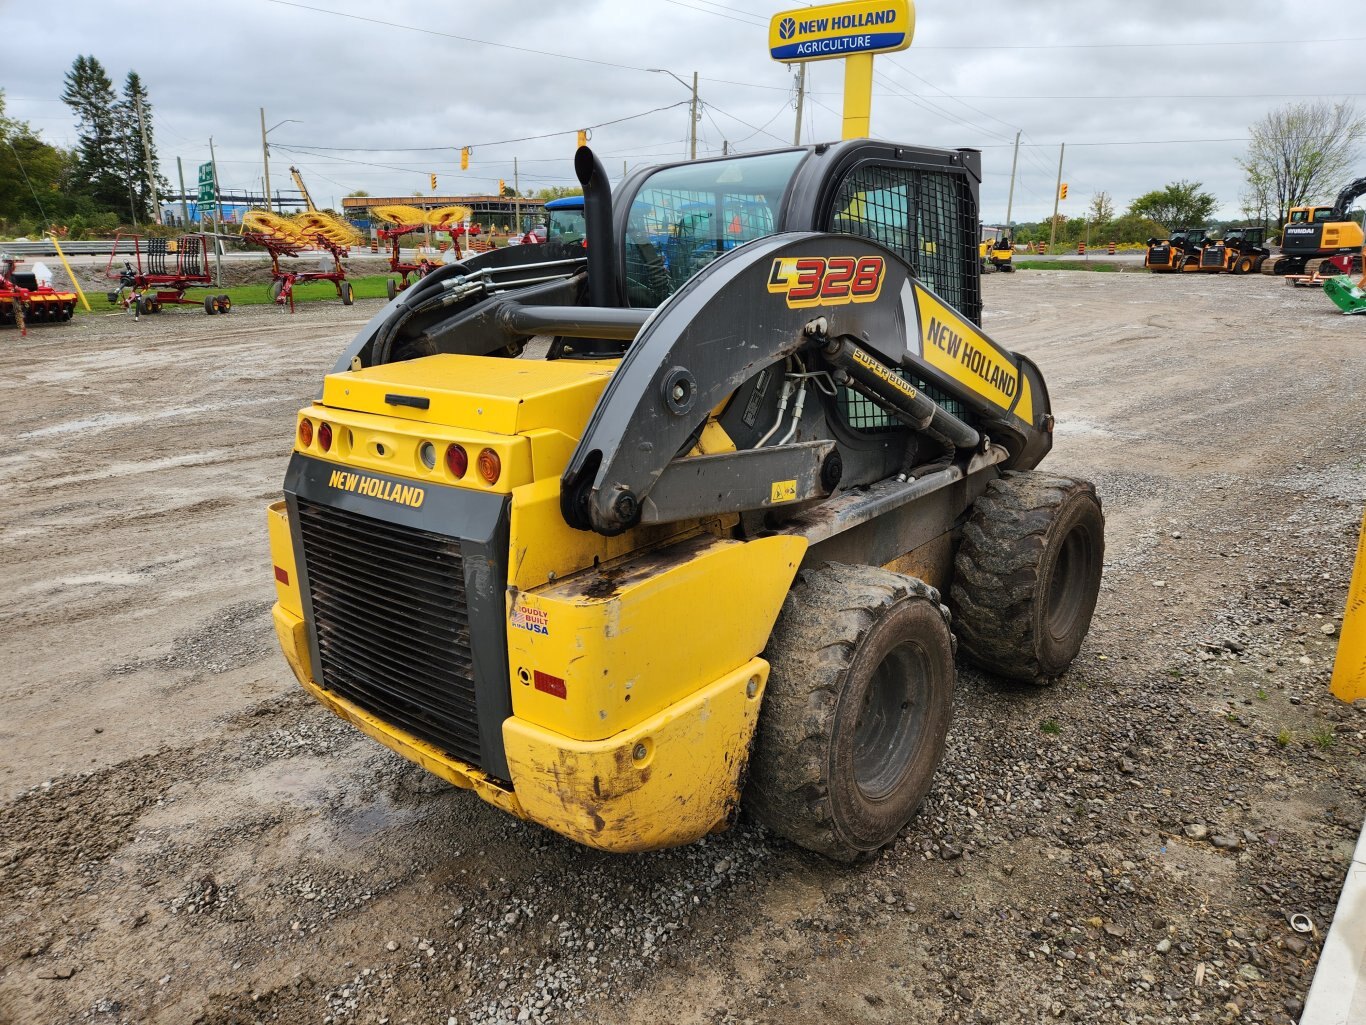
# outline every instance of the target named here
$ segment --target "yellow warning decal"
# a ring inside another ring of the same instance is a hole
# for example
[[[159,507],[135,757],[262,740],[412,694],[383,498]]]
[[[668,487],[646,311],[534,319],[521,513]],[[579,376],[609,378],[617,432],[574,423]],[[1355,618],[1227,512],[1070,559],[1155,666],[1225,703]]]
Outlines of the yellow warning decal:
[[[882,257],[869,255],[857,258],[850,256],[820,257],[790,257],[776,258],[771,266],[767,289],[771,294],[783,294],[790,309],[872,302],[878,298],[885,275],[885,262]]]
[[[852,354],[853,360],[873,373],[890,386],[900,392],[908,399],[914,399],[918,394],[917,390],[903,378],[890,370],[881,363],[861,349],[855,348]]]
[[[795,500],[797,496],[797,481],[789,480],[773,482],[771,486],[771,502],[776,504]]]
[[[922,355],[928,364],[999,407],[1003,412],[1012,412],[1027,422],[1032,422],[1032,401],[1025,378],[1011,357],[925,289],[916,287],[922,333]]]

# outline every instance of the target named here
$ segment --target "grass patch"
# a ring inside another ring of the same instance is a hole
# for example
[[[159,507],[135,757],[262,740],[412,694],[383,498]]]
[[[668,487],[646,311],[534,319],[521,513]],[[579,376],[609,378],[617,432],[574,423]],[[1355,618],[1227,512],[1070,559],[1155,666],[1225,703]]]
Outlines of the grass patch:
[[[1115,262],[1104,261],[1066,260],[1033,260],[1029,261],[1016,261],[1015,265],[1018,270],[1048,270],[1106,272],[1117,272],[1121,271],[1121,265]]]
[[[1054,720],[1049,719],[1043,721],[1040,725],[1041,732],[1050,735],[1059,735],[1061,731],[1058,723]]]
[[[1269,700],[1269,696],[1265,689],[1258,687],[1255,692],[1255,697],[1259,700],[1264,702]]]
[[[1317,727],[1311,735],[1311,740],[1315,746],[1324,751],[1331,749],[1335,744],[1336,738],[1332,729],[1328,727]]]
[[[202,301],[208,295],[228,294],[234,306],[266,305],[271,303],[268,284],[250,284],[222,287],[193,288],[186,291],[185,298],[195,301],[193,306],[164,305],[162,313],[198,312],[203,316]],[[293,291],[295,304],[330,301],[341,305],[335,287],[330,281],[296,283]],[[392,275],[380,274],[346,278],[352,286],[355,299],[387,299],[386,282]],[[77,302],[76,316],[103,315],[118,312],[119,307],[108,303],[106,291],[97,292],[87,289],[86,296],[93,307],[89,315]]]
[[[1278,733],[1275,739],[1278,746],[1284,748],[1289,746],[1293,739],[1293,733],[1287,728],[1282,728]]]

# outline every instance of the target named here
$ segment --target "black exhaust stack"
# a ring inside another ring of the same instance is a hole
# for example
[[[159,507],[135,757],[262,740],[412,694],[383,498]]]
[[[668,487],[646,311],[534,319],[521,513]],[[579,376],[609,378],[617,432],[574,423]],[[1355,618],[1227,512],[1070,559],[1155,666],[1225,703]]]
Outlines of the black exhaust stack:
[[[613,237],[611,192],[607,172],[590,148],[583,146],[576,151],[574,162],[575,171],[584,193],[586,234],[588,242],[587,251],[589,304],[598,307],[611,307],[619,305],[615,258],[616,248]]]

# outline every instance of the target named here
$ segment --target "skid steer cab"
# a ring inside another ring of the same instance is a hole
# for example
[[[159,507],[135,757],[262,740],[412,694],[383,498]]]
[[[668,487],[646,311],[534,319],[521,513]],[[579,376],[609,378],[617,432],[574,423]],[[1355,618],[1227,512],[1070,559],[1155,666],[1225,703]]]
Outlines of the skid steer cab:
[[[1034,471],[1051,447],[1053,416],[1039,368],[986,335],[981,323],[977,154],[856,140],[638,170],[611,195],[602,165],[586,147],[574,159],[584,189],[587,248],[557,242],[501,249],[432,271],[380,311],[341,355],[314,402],[300,411],[282,500],[268,510],[279,642],[300,683],[320,702],[379,742],[505,811],[605,851],[642,851],[690,842],[730,824],[744,807],[779,835],[837,860],[858,860],[894,842],[928,790],[951,722],[956,653],[997,675],[1043,683],[1066,671],[1084,640],[1096,601],[1103,554],[1103,515],[1090,483]]]

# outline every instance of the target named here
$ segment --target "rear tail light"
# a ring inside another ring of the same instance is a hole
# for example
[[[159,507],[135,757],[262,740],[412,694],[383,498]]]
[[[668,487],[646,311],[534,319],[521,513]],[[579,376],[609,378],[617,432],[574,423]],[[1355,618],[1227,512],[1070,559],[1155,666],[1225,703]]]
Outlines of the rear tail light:
[[[300,445],[305,448],[311,445],[313,438],[313,424],[309,419],[304,418],[300,420],[298,428],[298,437]]]
[[[468,456],[466,450],[461,445],[453,444],[447,447],[445,458],[447,468],[454,477],[462,479],[468,468]]]
[[[329,451],[332,443],[332,427],[326,422],[321,422],[318,429],[318,439],[321,449],[325,452]]]
[[[480,474],[490,485],[498,481],[501,471],[501,462],[496,452],[489,448],[485,448],[480,453],[477,461]]]

